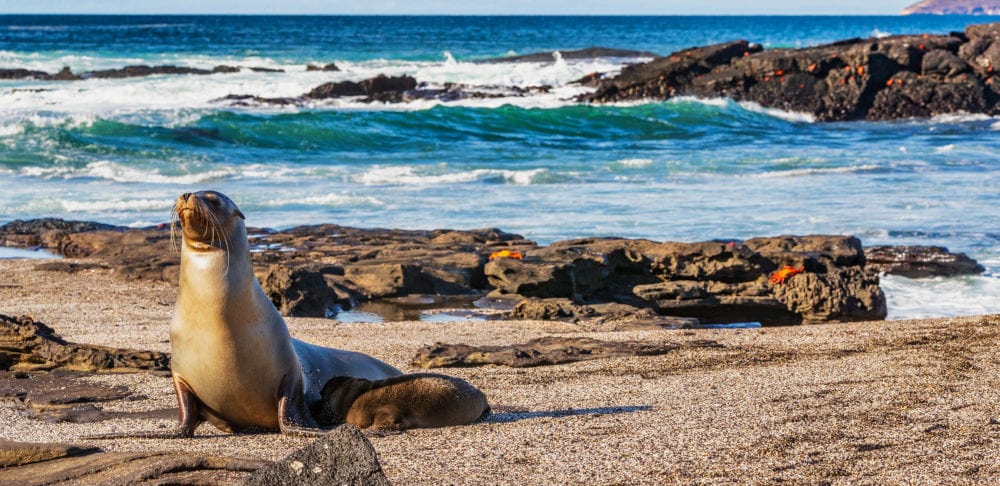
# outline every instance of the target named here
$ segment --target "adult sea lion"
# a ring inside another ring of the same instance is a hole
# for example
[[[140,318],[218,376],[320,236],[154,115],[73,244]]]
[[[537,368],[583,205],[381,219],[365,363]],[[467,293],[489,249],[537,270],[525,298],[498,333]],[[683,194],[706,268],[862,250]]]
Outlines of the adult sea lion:
[[[428,373],[419,373],[398,376],[381,380],[372,380],[348,376],[334,377],[322,389],[322,401],[314,410],[315,417],[321,424],[349,423],[361,428],[373,427],[384,430],[401,430],[415,428],[429,428],[468,424],[488,414],[490,409],[485,394],[464,380],[444,375]]]
[[[400,375],[400,371],[379,360],[361,353],[321,347],[291,338],[286,324],[259,284],[252,270],[249,244],[242,211],[227,196],[214,191],[181,194],[173,207],[183,235],[177,305],[170,329],[172,377],[180,408],[180,423],[175,435],[192,436],[196,427],[206,420],[225,432],[267,429],[290,433],[322,433],[310,411],[310,406],[320,403],[322,386],[333,377],[342,376],[379,380]]]

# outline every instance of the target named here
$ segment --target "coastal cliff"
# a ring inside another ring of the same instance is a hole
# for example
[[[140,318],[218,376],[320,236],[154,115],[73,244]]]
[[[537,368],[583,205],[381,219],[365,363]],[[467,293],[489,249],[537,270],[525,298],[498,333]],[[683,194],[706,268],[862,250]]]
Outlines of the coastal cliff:
[[[907,7],[901,11],[902,15],[928,14],[935,15],[1000,15],[1000,1],[994,0],[923,0]]]

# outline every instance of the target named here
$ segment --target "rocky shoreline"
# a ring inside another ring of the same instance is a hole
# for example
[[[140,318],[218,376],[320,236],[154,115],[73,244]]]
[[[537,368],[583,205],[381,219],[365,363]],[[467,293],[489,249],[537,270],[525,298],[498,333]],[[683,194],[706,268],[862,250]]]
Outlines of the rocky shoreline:
[[[678,97],[727,98],[781,110],[810,114],[820,121],[890,120],[951,114],[973,114],[1000,115],[1000,78],[995,74],[1000,64],[1000,23],[967,26],[965,31],[939,35],[920,34],[844,40],[825,45],[795,49],[768,49],[744,40],[691,48],[657,58],[654,53],[595,47],[580,50],[547,52],[478,61],[486,63],[525,62],[557,62],[561,59],[613,57],[655,57],[647,63],[626,66],[620,73],[591,73],[576,83],[595,87],[593,92],[577,96],[577,102],[598,104],[642,100],[666,100]],[[382,75],[359,81],[348,80],[324,83],[299,96],[275,98],[249,94],[232,94],[212,101],[237,106],[254,105],[306,105],[323,99],[355,98],[367,103],[405,103],[421,100],[455,101],[465,99],[520,97],[552,91],[552,86],[476,86],[448,83],[436,87],[407,75],[390,76]],[[222,66],[206,69],[168,66],[134,66],[75,74],[67,67],[57,73],[17,69],[0,69],[0,79],[30,79],[54,81],[138,77],[154,75],[202,75],[238,72],[242,69],[271,72],[283,72],[272,68]],[[338,71],[333,63],[323,66],[309,65],[306,71]]]
[[[611,326],[691,327],[701,324],[757,322],[770,326],[816,322],[878,320],[886,317],[886,301],[879,284],[879,273],[916,277],[976,274],[984,271],[974,260],[939,247],[862,247],[861,241],[851,236],[830,235],[762,237],[744,241],[664,242],[619,238],[589,238],[555,242],[547,246],[495,228],[463,231],[435,230],[359,229],[328,224],[290,228],[284,231],[250,228],[255,273],[277,308],[286,316],[329,317],[363,303],[403,304],[407,302],[460,300],[499,310],[502,317],[517,319],[557,319]],[[93,268],[111,268],[123,279],[177,281],[178,256],[167,224],[140,230],[88,222],[41,219],[11,222],[0,227],[0,246],[44,249],[81,261],[54,260],[39,265],[49,271],[73,273]]]
[[[581,97],[582,101],[602,103],[650,99],[668,99],[680,96],[721,97],[757,103],[765,107],[811,114],[821,121],[884,120],[962,113],[1000,114],[1000,78],[994,70],[1000,69],[1000,23],[968,26],[964,32],[953,32],[947,35],[904,35],[865,39],[852,39],[821,46],[799,49],[763,49],[760,45],[737,41],[680,51],[644,64],[626,67],[618,76],[607,78],[595,75],[582,80],[597,86],[596,92]]]

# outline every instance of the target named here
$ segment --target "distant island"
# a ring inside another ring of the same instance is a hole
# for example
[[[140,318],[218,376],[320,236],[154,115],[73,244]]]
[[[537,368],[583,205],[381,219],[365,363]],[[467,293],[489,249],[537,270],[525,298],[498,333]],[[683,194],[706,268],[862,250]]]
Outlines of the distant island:
[[[901,15],[925,14],[942,15],[1000,15],[1000,0],[923,0],[912,5],[902,10]]]

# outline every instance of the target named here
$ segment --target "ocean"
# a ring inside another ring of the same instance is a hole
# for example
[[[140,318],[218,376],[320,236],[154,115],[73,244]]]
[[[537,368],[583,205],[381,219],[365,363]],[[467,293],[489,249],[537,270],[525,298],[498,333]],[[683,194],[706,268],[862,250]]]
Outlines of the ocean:
[[[961,115],[891,122],[817,123],[810,115],[778,111],[722,99],[691,99],[595,106],[576,103],[572,98],[591,89],[570,83],[592,72],[613,72],[644,57],[501,64],[476,62],[502,56],[603,46],[666,54],[683,48],[743,38],[769,48],[810,46],[848,38],[915,33],[945,33],[1000,18],[948,16],[884,17],[504,17],[0,16],[0,67],[56,72],[68,65],[75,73],[140,64],[204,68],[225,65],[279,69],[283,71],[71,81],[0,80],[0,222],[49,216],[141,227],[166,222],[173,199],[182,192],[212,188],[226,193],[240,205],[251,226],[279,228],[318,223],[416,229],[497,227],[543,243],[582,236],[617,236],[682,241],[792,234],[854,234],[866,244],[940,245],[971,255],[988,269],[983,276],[917,280],[883,277],[891,319],[1000,312],[1000,118]],[[479,88],[551,86],[552,90],[502,98],[384,104],[336,98],[301,106],[235,106],[215,100],[230,94],[295,97],[325,82],[371,78],[379,74],[412,76],[431,87],[455,82]],[[332,62],[341,72],[306,71],[306,65]]]

